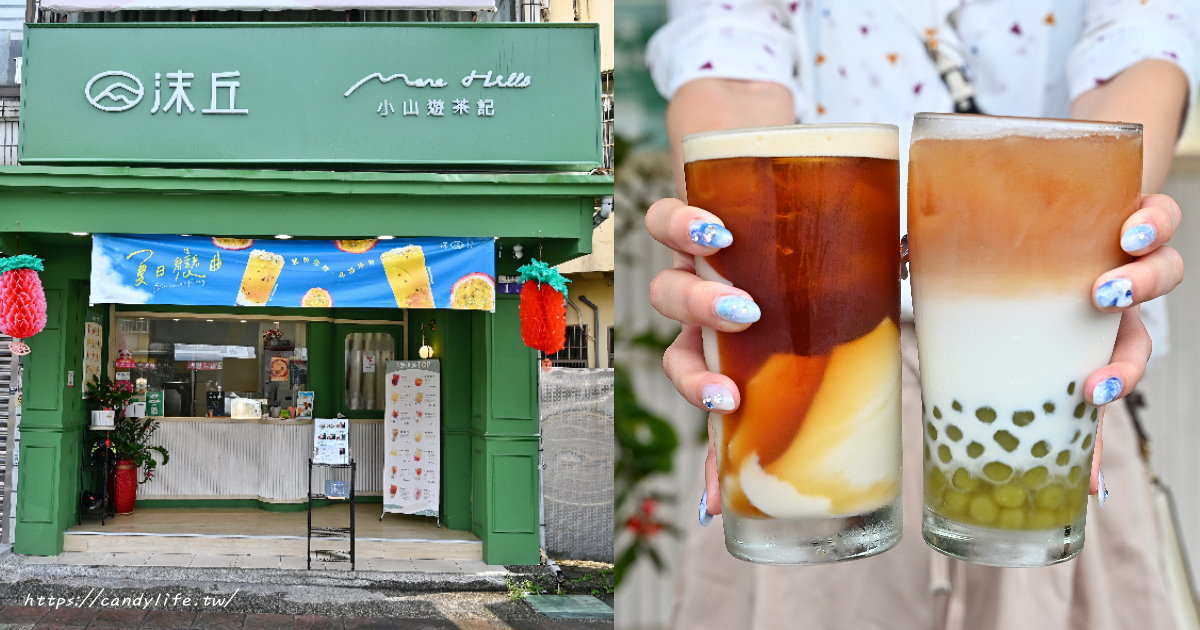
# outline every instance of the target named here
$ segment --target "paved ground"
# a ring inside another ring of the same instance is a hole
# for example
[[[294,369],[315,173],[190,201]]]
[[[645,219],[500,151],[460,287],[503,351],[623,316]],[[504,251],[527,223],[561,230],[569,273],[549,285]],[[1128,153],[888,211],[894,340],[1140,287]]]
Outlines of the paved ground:
[[[514,572],[545,573],[544,568],[480,567],[449,561],[427,565],[428,571],[413,570],[347,571],[345,565],[315,570],[240,567],[222,563],[216,566],[179,565],[164,566],[147,557],[142,564],[127,562],[125,566],[59,564],[12,554],[0,558],[0,630],[111,628],[190,628],[194,630],[262,629],[307,630],[325,629],[482,630],[600,629],[613,627],[612,617],[556,620],[538,612],[525,601],[510,599],[507,585]]]
[[[306,569],[304,557],[271,555],[162,553],[130,552],[113,553],[105,552],[65,552],[55,556],[20,556],[21,565],[58,565],[120,567],[230,568],[277,569]],[[360,571],[391,572],[450,573],[504,576],[510,574],[503,565],[489,565],[479,560],[449,559],[425,560],[358,558],[355,568]],[[314,562],[314,569],[324,569],[336,571],[350,569],[347,562],[328,563]]]

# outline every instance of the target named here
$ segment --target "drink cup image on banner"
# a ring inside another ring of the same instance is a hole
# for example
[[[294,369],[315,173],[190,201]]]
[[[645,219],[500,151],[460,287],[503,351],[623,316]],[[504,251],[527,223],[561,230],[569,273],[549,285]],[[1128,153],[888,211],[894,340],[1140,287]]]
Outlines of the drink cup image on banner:
[[[246,266],[236,300],[236,304],[240,306],[261,306],[266,304],[273,294],[279,277],[284,265],[284,260],[281,255],[263,250],[255,249],[251,253]]]
[[[434,304],[431,283],[423,251],[420,246],[410,245],[400,248],[396,248],[382,254],[380,259],[397,304],[400,308],[433,308]]]

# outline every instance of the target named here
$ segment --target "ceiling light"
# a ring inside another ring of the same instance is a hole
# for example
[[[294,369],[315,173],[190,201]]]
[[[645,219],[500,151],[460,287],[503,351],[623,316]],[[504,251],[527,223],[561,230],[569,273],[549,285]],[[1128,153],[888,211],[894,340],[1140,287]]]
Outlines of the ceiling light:
[[[280,235],[275,235],[275,237],[274,238],[282,240],[286,240],[294,238],[293,237],[293,236],[285,234],[278,234]]]
[[[70,232],[71,235],[76,236],[87,236],[90,234],[87,232]]]
[[[391,240],[395,238],[395,236],[389,235],[381,235],[377,236],[378,241],[379,240]]]

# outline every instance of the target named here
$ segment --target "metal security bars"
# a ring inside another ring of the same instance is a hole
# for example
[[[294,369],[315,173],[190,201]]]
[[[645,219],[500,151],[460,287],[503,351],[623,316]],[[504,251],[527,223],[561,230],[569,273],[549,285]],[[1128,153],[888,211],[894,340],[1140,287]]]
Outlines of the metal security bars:
[[[12,460],[11,452],[15,446],[13,442],[15,422],[12,411],[12,403],[10,394],[13,383],[13,358],[9,349],[10,337],[0,336],[0,543],[6,543],[12,540],[10,528],[12,480],[9,464]]]
[[[566,341],[562,350],[548,356],[554,367],[586,368],[590,367],[589,362],[588,341],[589,343],[588,329],[587,325],[567,325],[566,330]]]
[[[13,97],[0,97],[0,165],[17,165],[19,104],[19,98]]]

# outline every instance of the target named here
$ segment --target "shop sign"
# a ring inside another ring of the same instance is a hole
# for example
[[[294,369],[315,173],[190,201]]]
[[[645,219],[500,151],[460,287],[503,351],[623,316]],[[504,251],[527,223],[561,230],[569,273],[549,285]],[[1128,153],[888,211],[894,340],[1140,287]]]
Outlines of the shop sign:
[[[27,26],[20,159],[25,164],[105,163],[114,164],[192,163],[441,165],[459,168],[507,166],[581,171],[601,164],[601,136],[597,30],[595,25],[433,24],[159,24],[36,24]]]
[[[386,365],[385,394],[386,398],[383,483],[384,493],[384,512],[435,516],[439,514],[441,441],[440,360],[423,360],[419,361],[389,361]]]
[[[418,308],[495,311],[495,247],[493,238],[422,238],[383,240],[293,240],[192,237],[161,235],[93,235],[90,303],[244,306]]]

